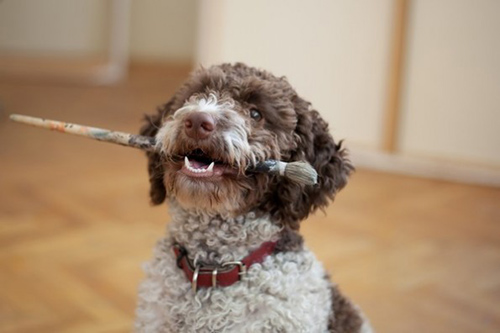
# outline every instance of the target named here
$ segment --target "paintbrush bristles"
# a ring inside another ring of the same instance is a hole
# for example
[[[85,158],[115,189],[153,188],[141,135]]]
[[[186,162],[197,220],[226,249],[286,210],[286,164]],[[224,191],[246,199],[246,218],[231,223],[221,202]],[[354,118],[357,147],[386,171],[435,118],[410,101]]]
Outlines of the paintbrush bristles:
[[[299,161],[297,162],[292,162],[287,164],[285,168],[284,177],[294,182],[305,185],[313,185],[317,184],[317,178],[318,176],[316,171],[310,164],[306,162]]]
[[[304,161],[290,162],[289,163],[281,161],[273,160],[268,160],[259,163],[254,167],[253,167],[248,171],[263,173],[268,173],[281,176],[288,179],[293,182],[304,185],[313,185],[317,183],[317,173],[315,169],[308,163]]]

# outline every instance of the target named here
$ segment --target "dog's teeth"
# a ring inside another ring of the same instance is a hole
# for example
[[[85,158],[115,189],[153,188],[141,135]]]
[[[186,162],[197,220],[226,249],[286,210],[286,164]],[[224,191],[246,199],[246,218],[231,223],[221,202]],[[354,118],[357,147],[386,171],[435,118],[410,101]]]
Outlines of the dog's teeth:
[[[193,166],[191,164],[188,157],[186,155],[184,159],[185,166],[187,169],[194,173],[199,173],[212,172],[215,164],[216,163],[212,162],[211,163],[206,169],[202,168],[196,168]]]

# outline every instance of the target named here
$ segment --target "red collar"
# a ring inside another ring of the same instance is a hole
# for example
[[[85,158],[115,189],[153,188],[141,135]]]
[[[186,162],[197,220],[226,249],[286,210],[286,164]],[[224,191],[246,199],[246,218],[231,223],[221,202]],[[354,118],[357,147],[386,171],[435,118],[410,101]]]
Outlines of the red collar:
[[[177,266],[183,270],[187,278],[192,284],[193,291],[196,292],[198,287],[204,287],[229,286],[237,282],[245,274],[247,269],[252,265],[256,263],[261,263],[268,255],[272,254],[277,242],[265,242],[258,248],[240,261],[222,263],[220,266],[199,266],[194,267],[193,263],[188,259],[186,250],[181,246],[177,244],[173,246],[173,250],[177,259]]]

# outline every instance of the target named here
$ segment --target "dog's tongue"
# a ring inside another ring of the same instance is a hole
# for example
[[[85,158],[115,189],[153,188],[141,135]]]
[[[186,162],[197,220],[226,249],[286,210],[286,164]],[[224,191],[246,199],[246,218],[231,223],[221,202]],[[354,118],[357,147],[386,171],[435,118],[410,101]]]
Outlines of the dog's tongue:
[[[190,166],[196,169],[207,169],[209,166],[210,165],[196,160],[190,159],[189,162]]]

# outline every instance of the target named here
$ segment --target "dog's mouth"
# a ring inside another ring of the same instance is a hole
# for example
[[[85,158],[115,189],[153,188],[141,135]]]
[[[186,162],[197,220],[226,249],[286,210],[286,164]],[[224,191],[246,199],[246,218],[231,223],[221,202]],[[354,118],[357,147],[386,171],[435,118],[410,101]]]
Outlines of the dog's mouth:
[[[206,153],[200,149],[196,149],[184,155],[183,164],[179,171],[190,178],[205,179],[209,179],[218,178],[230,174],[237,174],[238,170],[229,164]]]

